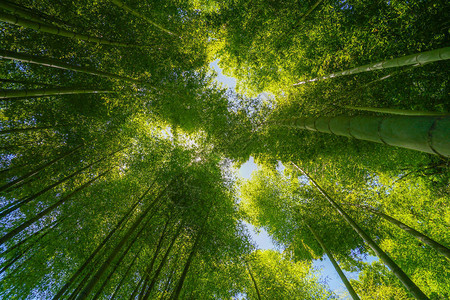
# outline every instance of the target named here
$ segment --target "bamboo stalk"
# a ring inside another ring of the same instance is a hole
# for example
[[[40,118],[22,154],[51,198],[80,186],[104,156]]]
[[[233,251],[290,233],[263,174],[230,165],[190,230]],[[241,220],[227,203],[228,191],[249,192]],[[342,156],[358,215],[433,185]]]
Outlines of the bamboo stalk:
[[[386,253],[378,246],[362,228],[357,225],[355,221],[332,199],[318,184],[315,180],[311,178],[309,174],[295,164],[291,162],[294,167],[296,168],[308,178],[317,189],[331,205],[343,218],[358,234],[369,246],[376,254],[390,269],[394,274],[402,283],[405,288],[417,299],[429,299],[420,289]]]
[[[87,89],[69,88],[64,88],[42,89],[36,89],[14,90],[0,90],[0,99],[9,100],[7,99],[20,98],[42,97],[45,96],[65,95],[74,94],[90,94],[111,93],[115,92],[111,90]]]
[[[332,254],[323,241],[314,229],[307,223],[305,223],[308,228],[322,248],[327,255],[333,265],[339,276],[349,292],[349,293],[354,300],[360,300],[359,296],[357,294],[353,288],[345,275]]]
[[[3,217],[19,208],[47,192],[48,191],[70,179],[79,174],[83,171],[102,161],[111,156],[125,149],[123,148],[120,149],[112,153],[97,160],[88,165],[69,175],[56,182],[34,194],[25,198],[10,206],[0,212],[0,218],[4,218]]]
[[[420,151],[445,157],[450,157],[450,116],[388,116],[384,117],[376,116],[339,116],[337,117],[318,117],[284,120],[274,123],[283,126],[284,126],[332,134],[369,141]]]
[[[6,13],[0,11],[0,21],[6,22],[15,25],[21,26],[21,27],[33,29],[39,32],[49,33],[60,36],[67,37],[88,42],[92,42],[106,45],[126,47],[140,47],[140,46],[128,43],[118,42],[108,40],[88,35],[76,33],[53,25],[50,25],[26,19]]]
[[[6,242],[25,229],[44,216],[48,214],[69,200],[71,197],[90,185],[95,181],[102,177],[107,173],[113,169],[111,168],[106,171],[95,177],[82,185],[52,205],[42,211],[30,219],[26,221],[6,234],[0,238],[0,245],[2,245]]]
[[[135,79],[106,72],[100,71],[93,69],[67,64],[56,59],[49,58],[21,53],[14,52],[5,50],[0,50],[0,58],[13,60],[45,66],[49,67],[77,72],[119,80],[144,85],[149,85]]]
[[[174,33],[166,29],[158,24],[154,22],[149,18],[135,10],[128,6],[122,2],[118,0],[111,0],[111,2],[117,6],[130,13],[135,16],[140,18],[144,20],[150,24],[156,27],[162,31],[171,35],[175,35]]]
[[[140,253],[142,249],[142,247],[135,256],[127,268],[124,275],[123,276],[118,284],[117,284],[115,289],[113,293],[110,298],[110,299],[114,299],[115,296],[118,292],[122,286],[123,283],[127,277],[127,276],[131,270],[135,262],[139,256]]]
[[[46,19],[51,22],[64,25],[66,26],[73,27],[73,26],[52,16],[50,16],[41,12],[37,13],[34,12],[30,9],[23,6],[19,6],[17,3],[13,3],[5,0],[0,1],[0,8],[4,9],[11,12],[12,13],[19,16],[32,21],[44,23],[48,23],[47,21],[43,21],[42,18]]]
[[[402,57],[384,61],[369,64],[338,72],[308,80],[297,82],[294,86],[300,85],[305,83],[318,81],[336,77],[356,74],[376,70],[398,67],[420,64],[450,59],[450,47],[442,48],[424,52],[414,54]]]
[[[34,176],[42,170],[50,166],[68,156],[76,151],[84,145],[82,144],[67,152],[61,155],[47,163],[44,164],[40,166],[26,174],[4,185],[0,187],[0,192],[3,191],[7,190],[7,189],[16,185],[22,182],[26,179]]]
[[[143,300],[145,300],[149,299],[151,293],[156,283],[156,281],[159,275],[167,261],[167,259],[176,240],[180,234],[180,233],[182,229],[182,224],[181,221],[168,247],[167,248],[165,253],[159,264],[159,265],[153,276],[152,280],[146,289],[145,293],[142,297]]]
[[[156,204],[162,197],[165,193],[168,188],[171,184],[170,182],[147,207],[133,224],[127,231],[113,250],[106,260],[94,275],[92,279],[87,283],[85,287],[78,296],[77,299],[86,299],[100,278],[108,267],[110,262],[116,257],[121,249],[128,241],[130,237],[133,233]]]
[[[415,111],[399,109],[385,108],[362,107],[360,107],[352,106],[348,105],[345,105],[341,107],[344,108],[355,110],[374,112],[381,113],[391,114],[395,115],[414,116],[449,116],[450,114],[450,113],[446,112],[441,112],[419,111]]]
[[[359,206],[358,206],[371,212],[381,217],[389,222],[394,225],[395,225],[414,237],[431,247],[444,256],[450,260],[450,249],[441,244],[437,242],[431,238],[421,233],[413,228],[394,218],[374,208],[366,206]]]
[[[147,195],[149,193],[155,182],[153,182],[150,186],[136,202],[132,206],[127,212],[103,240],[97,247],[90,255],[83,264],[72,276],[58,292],[52,299],[55,300],[61,298],[62,296],[73,282],[81,275],[84,270],[91,262],[97,254],[110,239],[114,235],[117,230],[119,230],[124,222],[126,222],[132,213],[141,202]]]
[[[258,300],[261,300],[261,297],[259,289],[256,281],[250,268],[250,267],[247,262],[244,262],[244,263],[249,274],[253,283],[255,290],[257,294]]]

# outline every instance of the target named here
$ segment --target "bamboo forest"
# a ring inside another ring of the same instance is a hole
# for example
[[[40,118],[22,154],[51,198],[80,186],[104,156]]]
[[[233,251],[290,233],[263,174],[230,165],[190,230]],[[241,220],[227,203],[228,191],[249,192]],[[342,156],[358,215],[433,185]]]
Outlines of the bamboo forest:
[[[0,299],[269,299],[450,299],[450,1],[444,0],[123,0],[0,0]],[[263,248],[257,238],[262,234],[272,246]]]

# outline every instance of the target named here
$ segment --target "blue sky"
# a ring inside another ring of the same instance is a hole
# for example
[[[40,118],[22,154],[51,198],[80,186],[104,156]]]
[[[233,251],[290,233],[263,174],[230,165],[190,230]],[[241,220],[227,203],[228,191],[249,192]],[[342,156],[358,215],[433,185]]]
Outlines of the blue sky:
[[[227,87],[234,90],[236,86],[236,82],[237,82],[235,78],[230,77],[223,75],[222,70],[218,65],[219,60],[216,60],[211,63],[210,62],[210,67],[214,69],[217,73],[218,74],[216,80],[217,82],[222,83],[224,87]]]
[[[313,261],[313,266],[319,273],[322,281],[326,282],[331,290],[335,292],[342,299],[350,299],[342,282],[327,256],[323,256],[322,260],[317,260]],[[254,226],[248,223],[245,223],[254,241],[259,249],[268,249],[277,250],[272,242],[271,238],[265,229],[261,229],[257,232]],[[216,60],[209,65],[218,73],[216,81],[222,83],[223,86],[228,88],[235,89],[236,85],[236,79],[223,75],[221,68],[218,65],[218,60]],[[257,166],[254,161],[252,156],[248,161],[242,165],[238,171],[238,176],[242,178],[249,179],[253,171],[257,170]],[[355,272],[344,272],[348,279],[357,279],[359,273]],[[285,168],[280,161],[277,168],[280,172]],[[365,261],[370,262],[378,259],[375,257],[370,257]]]
[[[342,299],[349,299],[345,287],[327,256],[324,256],[322,260],[313,260],[313,267],[319,272],[321,280],[326,282],[331,290],[335,292]],[[255,227],[249,223],[245,223],[253,239],[257,245],[258,249],[270,249],[278,251],[272,242],[270,235],[263,228],[256,232]],[[253,171],[257,170],[257,166],[254,161],[252,156],[248,161],[242,165],[237,174],[242,178],[249,179]],[[357,279],[359,273],[355,272],[344,272],[348,279]],[[285,168],[280,161],[277,170],[281,171]],[[369,257],[368,261],[372,261],[377,258]]]

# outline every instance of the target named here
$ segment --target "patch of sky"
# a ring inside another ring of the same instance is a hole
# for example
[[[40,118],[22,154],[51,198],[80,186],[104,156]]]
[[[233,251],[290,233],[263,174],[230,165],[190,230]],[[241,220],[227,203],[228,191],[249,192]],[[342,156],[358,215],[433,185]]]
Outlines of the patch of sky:
[[[254,159],[253,157],[250,157],[248,161],[241,165],[240,169],[238,170],[239,176],[243,178],[248,179],[250,178],[252,173],[258,169],[258,166],[255,164]]]
[[[232,92],[236,92],[237,81],[235,78],[224,75],[221,68],[219,66],[219,58],[209,64],[210,68],[217,74],[215,80],[218,84]],[[274,96],[270,93],[266,92],[262,92],[256,98],[252,98],[258,103],[264,103],[270,108],[274,108]],[[250,113],[253,112],[251,108],[249,110]],[[228,99],[233,103],[233,99]]]
[[[285,169],[285,167],[281,161],[278,161],[277,168],[276,166],[277,171],[281,174],[283,174],[283,172]]]
[[[167,139],[172,140],[173,138],[173,136],[172,131],[170,126],[169,126],[165,127],[165,128],[161,130],[161,133],[162,137]]]
[[[218,66],[219,60],[216,60],[210,63],[210,66],[217,74],[215,81],[216,79],[216,82],[221,83],[223,86],[229,88],[227,89],[235,90],[237,81],[236,80],[235,78],[226,76],[222,73],[222,69]]]

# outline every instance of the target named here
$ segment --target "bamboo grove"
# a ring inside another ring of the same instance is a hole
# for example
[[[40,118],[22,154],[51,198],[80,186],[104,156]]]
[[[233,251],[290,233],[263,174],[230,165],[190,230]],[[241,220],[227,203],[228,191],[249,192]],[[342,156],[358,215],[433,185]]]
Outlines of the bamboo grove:
[[[447,1],[267,1],[261,0],[207,1],[187,0],[165,1],[103,0],[98,1],[10,0],[0,2],[0,296],[5,299],[339,299],[444,299],[450,297],[449,172],[450,141],[449,62],[450,7]],[[342,295],[331,290],[312,267],[312,261],[328,256],[347,290]],[[268,231],[279,250],[257,250],[245,222]],[[217,83],[209,64],[217,59],[225,73],[238,79],[237,91],[227,90]],[[235,170],[252,156],[260,168],[247,180],[237,179]],[[344,271],[360,272],[358,279],[348,279]]]

